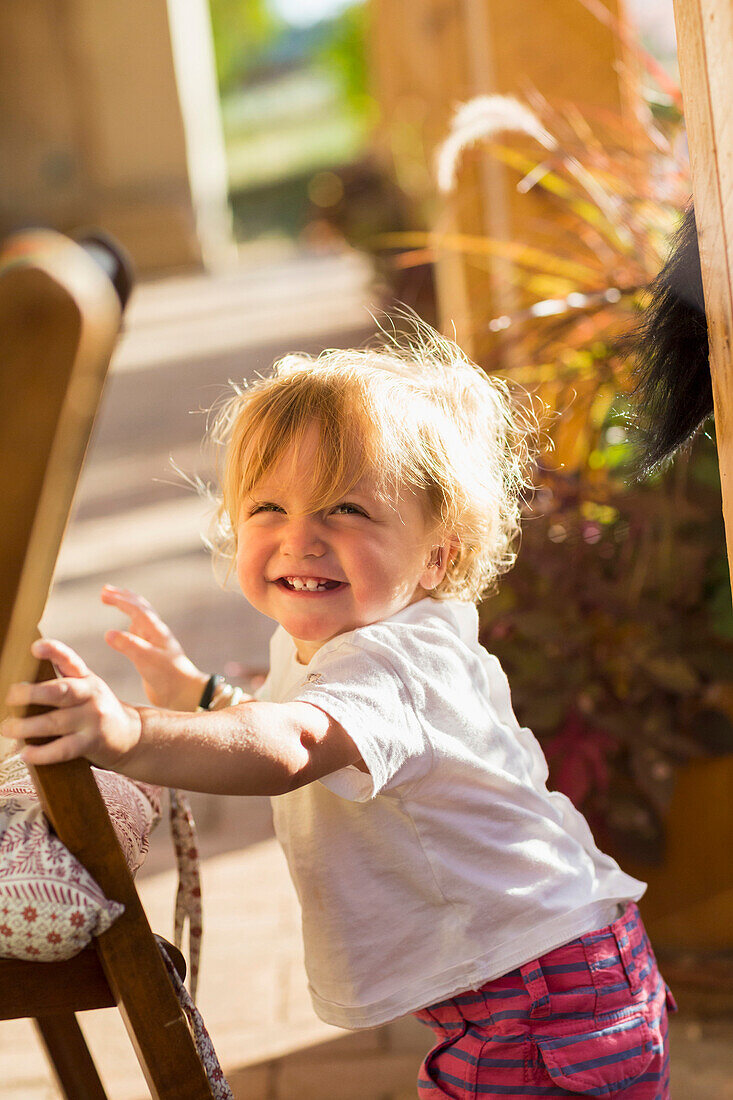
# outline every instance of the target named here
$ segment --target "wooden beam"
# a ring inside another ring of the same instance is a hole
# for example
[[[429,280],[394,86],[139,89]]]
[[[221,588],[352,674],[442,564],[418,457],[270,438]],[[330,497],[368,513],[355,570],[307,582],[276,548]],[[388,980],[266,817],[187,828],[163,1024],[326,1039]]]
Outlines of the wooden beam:
[[[457,232],[460,224],[455,210],[459,205],[463,220],[469,224],[480,224],[482,217],[478,177],[472,164],[466,169],[473,183],[461,190],[460,198],[447,209],[436,193],[434,165],[435,149],[446,136],[453,107],[475,94],[467,63],[462,0],[372,0],[371,70],[375,96],[379,102],[382,122],[379,134],[387,171],[391,170],[408,199],[411,227],[420,230],[438,228],[445,233]],[[455,324],[459,338],[471,332],[471,310],[463,258],[457,251],[441,251],[435,271],[442,314]]]
[[[691,158],[692,179],[710,343],[710,363],[713,387],[716,433],[729,566],[733,567],[733,365],[731,355],[733,328],[733,118],[730,105],[733,94],[733,69],[730,62],[733,45],[733,7],[729,0],[674,0],[682,88]]]
[[[75,1015],[69,1014],[64,1016],[42,1016],[35,1020],[36,1029],[46,1050],[58,1087],[66,1100],[108,1100]]]
[[[436,146],[445,139],[455,105],[482,94],[504,94],[526,99],[529,90],[537,90],[552,104],[571,103],[582,112],[608,111],[622,115],[628,103],[620,70],[626,64],[620,45],[610,28],[589,12],[581,0],[423,0],[372,0],[375,89],[389,139],[396,177],[412,200],[417,223],[440,234],[472,234],[552,248],[552,209],[538,189],[519,195],[515,189],[516,175],[481,149],[469,150],[462,159],[457,187],[447,200],[436,196],[434,164]],[[438,253],[436,274],[442,329],[456,338],[468,353],[481,362],[496,338],[488,329],[489,319],[522,305],[514,289],[512,267],[506,261],[468,255],[446,248]],[[611,18],[623,18],[623,0],[602,0],[601,5]]]

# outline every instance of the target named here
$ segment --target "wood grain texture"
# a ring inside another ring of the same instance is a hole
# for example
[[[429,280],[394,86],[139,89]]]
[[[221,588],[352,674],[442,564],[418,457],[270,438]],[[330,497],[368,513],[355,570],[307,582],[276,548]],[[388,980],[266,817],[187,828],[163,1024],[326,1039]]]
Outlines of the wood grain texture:
[[[209,1086],[191,1039],[187,1023],[169,979],[110,820],[87,761],[79,760],[31,769],[46,814],[61,842],[81,861],[109,899],[123,903],[125,910],[109,929],[94,941],[107,982],[125,1023],[154,1100],[211,1100]]]
[[[75,1015],[40,1016],[35,1022],[37,1031],[45,1048],[59,1087],[66,1100],[108,1100]]]
[[[121,310],[113,287],[96,263],[75,243],[50,231],[33,231],[11,239],[0,252],[0,375],[4,387],[0,404],[0,453],[4,474],[0,487],[5,528],[0,565],[0,639],[0,700],[13,680],[54,677],[52,665],[32,659],[29,652],[45,602],[119,324]],[[58,837],[89,871],[108,898],[123,903],[126,911],[95,943],[98,967],[86,955],[74,970],[65,963],[27,978],[14,994],[8,990],[20,971],[17,961],[0,959],[0,988],[8,991],[5,1012],[14,1003],[14,1015],[48,1016],[50,1004],[70,1014],[100,1001],[117,1003],[154,1100],[211,1100],[211,1092],[187,1024],[143,910],[111,822],[87,761],[79,761],[30,769],[45,812]],[[48,1027],[52,1047],[64,1044],[63,1029]],[[70,1043],[84,1042],[69,1023]],[[65,1009],[63,993],[78,994],[78,1005],[72,995]],[[48,1001],[45,1009],[38,1003],[45,990]]]
[[[733,271],[733,114],[731,110],[733,91],[733,8],[728,0],[675,0],[674,6],[678,40],[678,52],[687,131],[691,158],[692,179],[710,343],[710,361],[713,389],[717,441],[729,565],[733,565],[733,362],[731,356],[733,317],[732,275]]]
[[[6,958],[0,959],[0,1020],[70,1013],[114,1006],[115,1002],[94,946],[90,946],[71,959],[58,962],[40,962]]]
[[[729,0],[674,0],[683,101],[691,159],[692,179],[709,335],[717,444],[729,566],[733,565],[733,365],[730,354],[733,329],[733,115],[731,111],[733,88],[733,6]],[[721,950],[730,947],[733,924],[733,862],[729,856],[733,840],[733,804],[729,795],[733,778],[733,757],[689,763],[679,775],[669,818],[665,867],[638,870],[649,882],[648,927],[659,946]]]
[[[35,677],[35,662],[28,652],[46,602],[58,553],[121,317],[119,303],[109,279],[80,246],[57,233],[37,230],[10,239],[0,252],[0,461],[3,471],[2,499],[3,537],[0,547],[0,712],[9,683]]]

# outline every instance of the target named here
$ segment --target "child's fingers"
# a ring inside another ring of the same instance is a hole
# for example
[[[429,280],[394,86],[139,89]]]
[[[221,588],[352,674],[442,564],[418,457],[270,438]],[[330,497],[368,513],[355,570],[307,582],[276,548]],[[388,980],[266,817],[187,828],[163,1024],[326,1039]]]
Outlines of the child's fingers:
[[[81,724],[79,710],[75,707],[67,709],[53,709],[38,715],[20,718],[12,717],[5,720],[4,736],[20,741],[26,741],[30,739],[50,737],[62,737],[79,732]]]
[[[80,656],[70,647],[61,642],[51,639],[40,639],[35,641],[31,647],[32,655],[39,659],[45,659],[53,663],[57,670],[65,677],[82,677],[90,675],[90,671]]]
[[[170,630],[145,598],[127,589],[119,589],[107,584],[102,590],[101,598],[104,603],[116,607],[131,618],[133,628],[137,634],[156,645],[163,646],[169,641],[172,636]]]
[[[0,736],[13,740],[15,739],[12,730],[12,725],[13,719],[8,717],[0,721]]]
[[[5,701],[8,706],[21,707],[31,705],[38,705],[58,707],[78,706],[89,700],[92,695],[90,682],[84,678],[56,679],[34,683],[23,682],[13,684],[9,689]]]
[[[109,646],[132,662],[144,679],[158,671],[167,669],[170,664],[170,655],[164,650],[154,645],[137,635],[126,631],[109,630],[105,635],[105,640]]]
[[[153,644],[140,636],[127,631],[109,630],[104,635],[105,640],[110,647],[132,659],[139,658],[146,658],[156,653],[157,649]]]
[[[42,745],[25,745],[21,753],[21,757],[26,764],[37,765],[60,763],[85,755],[90,746],[89,736],[83,731],[78,731],[65,737],[60,737],[53,741]]]
[[[106,584],[101,591],[101,599],[103,603],[117,607],[129,613],[136,611],[147,613],[154,613],[152,606],[145,598],[129,589],[119,588]]]
[[[128,589],[117,588],[106,584],[101,591],[101,598],[103,603],[116,607],[131,616],[135,614],[146,616],[155,614],[154,610],[147,600],[138,594]]]

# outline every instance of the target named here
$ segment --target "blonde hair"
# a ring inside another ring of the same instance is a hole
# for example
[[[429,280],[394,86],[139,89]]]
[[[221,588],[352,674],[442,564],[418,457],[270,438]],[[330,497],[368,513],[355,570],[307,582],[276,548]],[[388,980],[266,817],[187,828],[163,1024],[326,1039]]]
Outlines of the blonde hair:
[[[471,363],[455,344],[413,318],[416,334],[404,342],[396,335],[380,346],[354,350],[329,350],[316,357],[292,353],[276,362],[270,375],[241,388],[220,408],[209,437],[224,450],[219,479],[221,490],[210,547],[229,575],[236,557],[239,515],[242,501],[291,445],[297,449],[314,421],[320,431],[320,444],[312,474],[311,510],[326,509],[344,496],[367,471],[377,480],[377,491],[391,500],[405,487],[425,494],[428,515],[454,545],[443,581],[429,594],[438,599],[479,599],[515,561],[520,531],[520,511],[528,477],[536,421],[530,409],[519,404],[505,381],[489,376]]]

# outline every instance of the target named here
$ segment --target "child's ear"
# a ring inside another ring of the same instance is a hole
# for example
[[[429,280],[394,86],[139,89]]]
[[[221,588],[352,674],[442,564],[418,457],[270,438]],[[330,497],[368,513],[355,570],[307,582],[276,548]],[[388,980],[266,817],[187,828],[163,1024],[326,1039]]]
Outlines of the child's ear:
[[[435,589],[441,582],[445,576],[455,544],[453,539],[447,539],[443,542],[432,546],[424,571],[420,578],[419,583],[422,588],[429,591]]]

